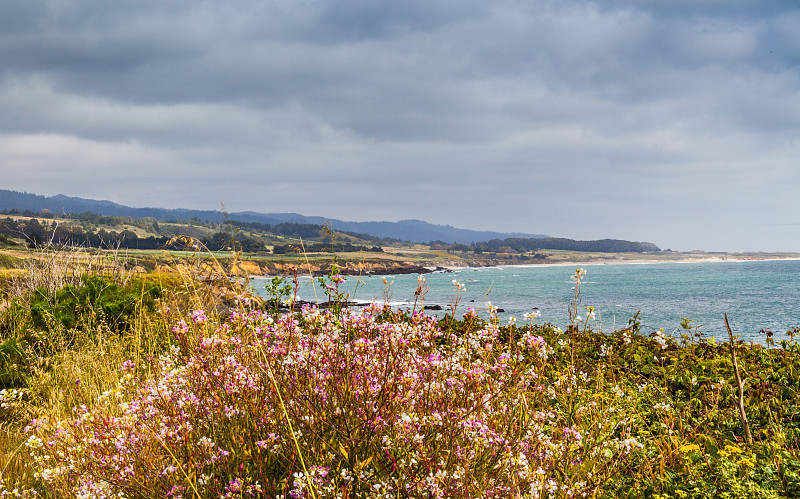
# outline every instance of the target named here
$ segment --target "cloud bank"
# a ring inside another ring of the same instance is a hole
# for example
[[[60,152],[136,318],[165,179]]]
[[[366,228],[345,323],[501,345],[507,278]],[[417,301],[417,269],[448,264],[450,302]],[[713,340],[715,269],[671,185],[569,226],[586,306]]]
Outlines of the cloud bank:
[[[417,218],[469,228],[543,233],[580,239],[609,237],[651,241],[666,249],[800,251],[800,211],[795,208],[800,171],[800,10],[796,2],[762,1],[458,1],[182,1],[0,0],[0,166],[7,188],[49,195],[58,193],[111,200],[130,205],[214,209],[223,201],[230,211],[291,211],[354,220]]]

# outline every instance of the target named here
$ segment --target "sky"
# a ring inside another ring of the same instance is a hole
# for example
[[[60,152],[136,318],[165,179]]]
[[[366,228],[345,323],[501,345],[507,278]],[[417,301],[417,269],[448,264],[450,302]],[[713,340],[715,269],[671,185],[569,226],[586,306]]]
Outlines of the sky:
[[[526,232],[578,239],[613,238],[652,242],[665,249],[722,251],[800,251],[800,2],[761,0],[628,0],[593,2],[574,0],[204,0],[0,0],[0,187],[45,195],[65,194],[137,206],[298,213],[355,221],[417,219],[471,229]]]

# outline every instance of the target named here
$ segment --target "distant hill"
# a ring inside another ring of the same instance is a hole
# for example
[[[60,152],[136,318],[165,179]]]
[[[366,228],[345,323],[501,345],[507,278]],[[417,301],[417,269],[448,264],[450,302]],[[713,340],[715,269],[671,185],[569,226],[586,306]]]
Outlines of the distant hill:
[[[450,225],[438,225],[415,219],[408,219],[395,222],[380,221],[360,222],[344,221],[315,216],[305,216],[294,213],[279,213],[261,214],[249,212],[230,214],[230,218],[241,221],[248,221],[244,217],[252,216],[269,217],[286,222],[316,224],[320,225],[329,222],[332,229],[343,231],[361,233],[383,238],[390,238],[420,243],[427,243],[433,241],[441,241],[447,243],[469,244],[499,238],[542,238],[548,236],[540,234],[506,233],[491,231],[480,231],[457,228]]]
[[[360,233],[383,238],[389,238],[419,243],[438,241],[449,243],[470,244],[495,239],[518,238],[542,238],[547,236],[539,234],[509,233],[463,229],[447,225],[438,225],[419,220],[403,220],[396,222],[353,222],[314,216],[306,216],[295,213],[260,213],[248,211],[226,214],[229,220],[243,222],[252,222],[275,225],[285,222],[322,225],[329,222],[332,229]],[[128,216],[134,218],[144,218],[149,217],[159,220],[187,220],[198,219],[205,222],[214,222],[222,220],[225,216],[221,211],[213,210],[170,209],[158,208],[135,208],[104,200],[96,200],[60,195],[46,197],[41,195],[0,189],[0,210],[12,210],[38,212],[45,209],[55,214],[74,214],[88,212],[109,216]]]

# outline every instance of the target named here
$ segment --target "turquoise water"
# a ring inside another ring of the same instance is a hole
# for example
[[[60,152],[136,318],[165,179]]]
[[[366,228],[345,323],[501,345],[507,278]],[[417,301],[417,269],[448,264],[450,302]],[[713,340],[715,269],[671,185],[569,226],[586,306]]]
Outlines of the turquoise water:
[[[608,332],[621,327],[640,309],[642,332],[646,334],[660,328],[667,332],[676,331],[683,316],[694,320],[706,334],[728,339],[722,316],[727,312],[733,331],[747,341],[763,342],[762,327],[774,330],[777,340],[783,339],[787,330],[800,325],[800,261],[749,261],[745,262],[726,262],[581,265],[587,271],[581,285],[581,311],[586,315],[585,306],[595,306],[596,320],[592,327]],[[500,316],[504,321],[512,314],[521,322],[523,314],[537,307],[541,313],[538,323],[549,322],[564,328],[569,322],[568,305],[573,297],[573,266],[535,266],[465,269],[424,275],[428,289],[424,305],[437,304],[447,308],[455,296],[454,278],[467,288],[461,293],[458,309],[462,314],[470,306],[486,317],[486,300],[505,311]],[[382,276],[359,277],[351,277],[340,287],[356,301],[384,300]],[[385,276],[391,283],[391,304],[399,306],[412,306],[418,275]],[[315,300],[310,278],[304,278],[299,295],[302,299]],[[264,279],[255,279],[254,286],[263,295]],[[320,301],[324,296],[318,283],[314,280]]]

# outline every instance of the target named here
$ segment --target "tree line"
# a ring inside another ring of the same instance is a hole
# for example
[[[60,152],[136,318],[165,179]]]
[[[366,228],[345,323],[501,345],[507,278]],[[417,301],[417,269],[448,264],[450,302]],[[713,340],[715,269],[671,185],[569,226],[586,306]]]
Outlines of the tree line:
[[[475,254],[492,253],[518,253],[535,252],[541,250],[560,250],[584,252],[620,253],[633,252],[641,253],[661,251],[659,247],[652,243],[610,239],[585,241],[562,238],[516,238],[494,239],[469,245],[461,244],[449,244],[439,240],[427,243],[431,249],[446,251],[452,253],[464,253],[471,252]]]
[[[639,253],[648,252],[657,252],[661,249],[654,244],[645,242],[637,242],[614,239],[608,239],[585,241],[562,238],[508,238],[504,239],[495,239],[473,245],[483,251],[497,251],[502,248],[510,248],[514,251],[519,252],[535,251],[547,249],[552,250],[561,250],[585,252],[593,252],[616,253],[635,252]]]
[[[382,248],[378,246],[369,247],[364,245],[354,245],[350,243],[320,242],[312,242],[302,246],[289,244],[273,246],[273,254],[300,253],[304,250],[309,253],[328,252],[336,252],[343,253],[364,251],[365,252],[383,252]]]
[[[110,217],[87,213],[74,216],[75,220],[83,222],[82,226],[48,222],[49,213],[26,212],[6,213],[38,218],[15,220],[9,216],[0,220],[0,244],[13,245],[13,239],[22,239],[29,248],[43,247],[50,244],[103,249],[139,249],[144,250],[165,249],[172,235],[140,236],[130,229],[120,230],[92,229],[93,223],[115,227],[123,224],[132,225],[126,217]],[[266,231],[267,227],[274,229],[271,233],[297,239],[306,239],[305,252],[356,252],[360,251],[383,252],[379,246],[354,245],[348,242],[334,242],[329,235],[323,235],[323,227],[309,224],[283,223],[274,226],[270,226],[248,227],[256,224],[242,224],[249,229],[258,229]],[[199,240],[211,251],[221,251],[234,250],[249,253],[263,253],[268,251],[264,241],[260,238],[239,233],[239,224],[235,223]],[[278,254],[301,252],[299,245],[283,244],[274,246],[273,253]],[[151,230],[159,230],[158,221],[145,219],[144,224]],[[142,226],[142,220],[136,220],[136,226]]]

